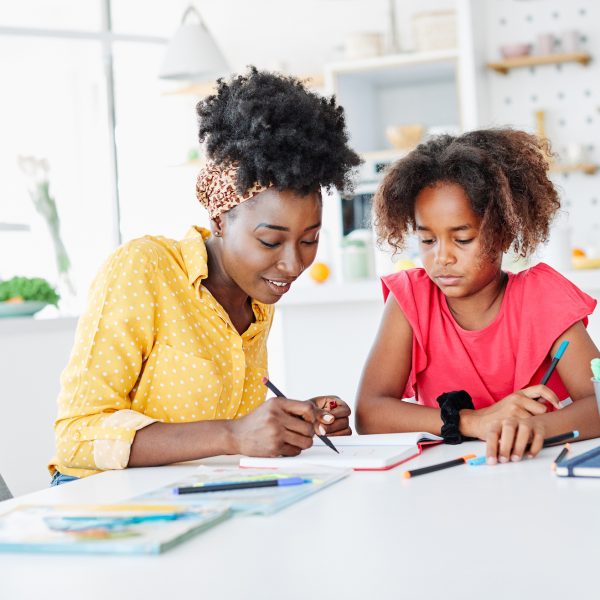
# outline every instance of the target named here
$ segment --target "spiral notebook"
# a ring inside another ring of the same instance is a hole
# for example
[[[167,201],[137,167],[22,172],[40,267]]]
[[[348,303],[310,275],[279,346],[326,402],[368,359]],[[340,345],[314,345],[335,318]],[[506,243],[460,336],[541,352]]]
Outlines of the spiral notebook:
[[[253,457],[241,457],[239,467],[282,468],[288,468],[315,465],[362,470],[388,470],[421,454],[424,447],[443,442],[442,438],[433,434],[421,432],[358,435],[331,437],[330,439],[338,450],[339,454],[330,449],[319,439],[315,436],[313,446],[294,457],[277,457],[273,458]]]

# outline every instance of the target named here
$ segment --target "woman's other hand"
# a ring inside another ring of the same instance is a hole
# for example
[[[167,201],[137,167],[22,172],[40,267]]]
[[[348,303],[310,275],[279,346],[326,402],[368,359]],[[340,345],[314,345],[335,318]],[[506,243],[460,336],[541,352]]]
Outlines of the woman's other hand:
[[[317,408],[317,427],[316,432],[322,435],[333,436],[352,435],[352,430],[349,424],[349,417],[351,413],[350,407],[342,400],[337,396],[316,396],[309,401]]]

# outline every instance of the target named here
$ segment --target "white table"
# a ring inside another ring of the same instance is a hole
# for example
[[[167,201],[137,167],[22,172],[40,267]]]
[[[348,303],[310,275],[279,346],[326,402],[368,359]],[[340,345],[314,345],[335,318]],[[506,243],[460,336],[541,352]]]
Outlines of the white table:
[[[600,480],[556,478],[549,469],[558,448],[544,449],[537,459],[491,467],[459,467],[409,480],[402,479],[402,466],[387,472],[360,472],[272,516],[237,516],[157,557],[68,556],[0,554],[0,599],[9,600],[22,598],[95,599],[145,598],[272,599],[400,599],[426,598],[453,599],[549,599],[571,597],[597,598],[600,591],[597,575],[600,540]],[[171,482],[194,471],[194,462],[175,466],[110,472],[1,503],[0,511],[20,502],[81,502],[118,501]],[[470,442],[459,447],[429,447],[423,456],[408,463],[413,468],[484,450],[481,442]],[[600,443],[598,439],[573,445],[576,454]],[[234,459],[214,459],[202,462],[231,464]]]

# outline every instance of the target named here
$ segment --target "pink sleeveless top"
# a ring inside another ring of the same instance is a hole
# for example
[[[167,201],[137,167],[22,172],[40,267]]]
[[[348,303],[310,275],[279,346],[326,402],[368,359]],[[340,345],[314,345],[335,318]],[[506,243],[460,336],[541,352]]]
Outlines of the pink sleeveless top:
[[[404,398],[415,396],[420,404],[437,407],[436,397],[445,392],[464,389],[471,395],[475,408],[482,408],[495,403],[514,391],[539,383],[550,362],[548,355],[555,340],[571,326],[581,319],[587,327],[587,316],[593,312],[597,302],[545,263],[541,263],[517,274],[508,273],[508,282],[499,312],[493,322],[483,329],[472,331],[461,328],[451,314],[444,295],[421,268],[405,270],[382,278],[384,298],[391,292],[413,329],[412,366],[404,391]],[[568,397],[568,393],[555,369],[547,385],[563,400]]]

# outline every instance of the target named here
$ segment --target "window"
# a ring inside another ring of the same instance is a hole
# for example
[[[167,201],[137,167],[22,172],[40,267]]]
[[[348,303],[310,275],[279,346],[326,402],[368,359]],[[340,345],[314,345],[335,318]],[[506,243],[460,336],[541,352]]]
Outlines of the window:
[[[0,6],[0,74],[3,85],[0,135],[0,223],[27,224],[30,231],[7,231],[0,228],[0,280],[15,275],[44,277],[58,286],[66,301],[60,307],[67,312],[79,313],[85,304],[88,287],[99,266],[117,245],[121,231],[123,241],[149,233],[181,238],[190,224],[202,224],[203,214],[194,196],[196,168],[187,164],[188,152],[197,147],[194,97],[166,93],[157,75],[167,39],[177,27],[186,4],[179,0],[149,9],[146,2],[113,0],[110,12],[115,26],[110,33],[102,30],[102,14],[107,14],[108,0],[25,0]],[[19,158],[25,156],[47,161],[50,191],[58,209],[61,237],[71,262],[69,275],[77,294],[70,295],[59,275],[52,240],[46,221],[36,210],[27,190],[31,182],[20,167]],[[113,138],[116,146],[116,169],[113,157]]]

